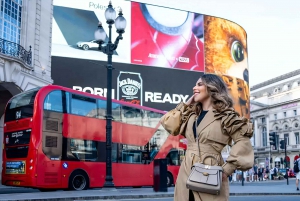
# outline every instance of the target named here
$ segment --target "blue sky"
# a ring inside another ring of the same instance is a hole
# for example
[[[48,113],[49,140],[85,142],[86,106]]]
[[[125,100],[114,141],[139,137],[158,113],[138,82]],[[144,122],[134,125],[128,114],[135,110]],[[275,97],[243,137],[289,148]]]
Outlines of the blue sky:
[[[248,59],[250,78],[250,86],[260,83],[267,80],[295,70],[300,69],[300,0],[289,0],[287,1],[281,0],[198,0],[138,0],[136,1],[146,3],[181,9],[224,18],[236,22],[246,30],[248,39]]]

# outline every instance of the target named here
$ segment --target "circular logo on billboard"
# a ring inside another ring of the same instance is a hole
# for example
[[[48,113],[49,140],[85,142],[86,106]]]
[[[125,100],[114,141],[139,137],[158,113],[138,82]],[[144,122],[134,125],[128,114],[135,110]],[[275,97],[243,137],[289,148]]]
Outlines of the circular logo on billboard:
[[[136,86],[130,85],[126,85],[122,86],[122,92],[127,95],[130,96],[136,95],[138,92],[138,88]]]

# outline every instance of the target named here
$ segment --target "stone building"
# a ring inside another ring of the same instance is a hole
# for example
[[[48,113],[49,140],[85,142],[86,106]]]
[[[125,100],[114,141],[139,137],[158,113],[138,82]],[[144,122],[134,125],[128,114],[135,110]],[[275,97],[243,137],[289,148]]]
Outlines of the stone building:
[[[0,5],[1,9],[0,14],[0,141],[0,160],[2,164],[3,131],[4,111],[6,104],[11,97],[21,92],[40,86],[51,84],[53,82],[51,78],[51,49],[52,27],[52,16],[53,11],[52,0],[0,0]],[[0,164],[0,174],[3,167]]]
[[[267,167],[271,160],[271,167],[283,168],[287,166],[292,168],[294,160],[296,155],[299,155],[300,151],[299,135],[300,131],[300,70],[297,70],[283,75],[264,82],[253,86],[250,90],[251,99],[250,104],[250,112],[251,120],[254,124],[254,132],[253,143],[255,155],[255,161],[256,163]],[[270,147],[269,132],[276,132],[277,151],[274,146]],[[286,139],[287,145],[287,154],[286,161],[284,150],[280,149],[279,141]]]

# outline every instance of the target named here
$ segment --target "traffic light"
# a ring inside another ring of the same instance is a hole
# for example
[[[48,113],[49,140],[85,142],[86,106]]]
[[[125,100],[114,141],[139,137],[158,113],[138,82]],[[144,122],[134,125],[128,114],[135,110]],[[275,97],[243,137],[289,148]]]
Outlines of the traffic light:
[[[281,140],[280,143],[280,149],[285,149],[285,140]]]
[[[276,148],[274,149],[277,150],[276,135],[276,133],[274,132],[273,132],[269,133],[270,146],[271,145],[272,145]]]

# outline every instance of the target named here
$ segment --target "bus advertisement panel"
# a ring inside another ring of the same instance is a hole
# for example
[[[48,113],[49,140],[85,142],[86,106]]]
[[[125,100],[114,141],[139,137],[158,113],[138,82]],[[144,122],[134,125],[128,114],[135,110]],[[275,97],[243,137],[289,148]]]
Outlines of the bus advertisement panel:
[[[153,186],[153,159],[166,158],[168,162],[168,186],[175,183],[185,147],[183,136],[174,137],[166,133],[159,123],[159,119],[165,112],[174,108],[181,102],[186,102],[192,94],[192,89],[199,77],[204,73],[213,73],[219,75],[226,83],[235,103],[234,108],[243,116],[250,117],[249,102],[249,77],[248,73],[246,33],[239,25],[227,20],[202,14],[122,0],[116,0],[112,3],[117,12],[121,7],[128,24],[122,39],[113,55],[112,96],[114,100],[113,108],[112,155],[114,185],[119,186]],[[104,30],[108,33],[108,28],[105,24],[104,13],[108,3],[101,0],[53,0],[52,53],[51,76],[56,86],[49,86],[22,93],[12,98],[6,108],[4,134],[4,170],[2,174],[2,183],[6,185],[34,187],[41,189],[68,189],[82,190],[91,187],[102,187],[105,179],[105,119],[107,86],[106,67],[107,55],[98,51],[98,43],[93,39],[99,20],[103,23]],[[20,136],[19,142],[12,136]]]

